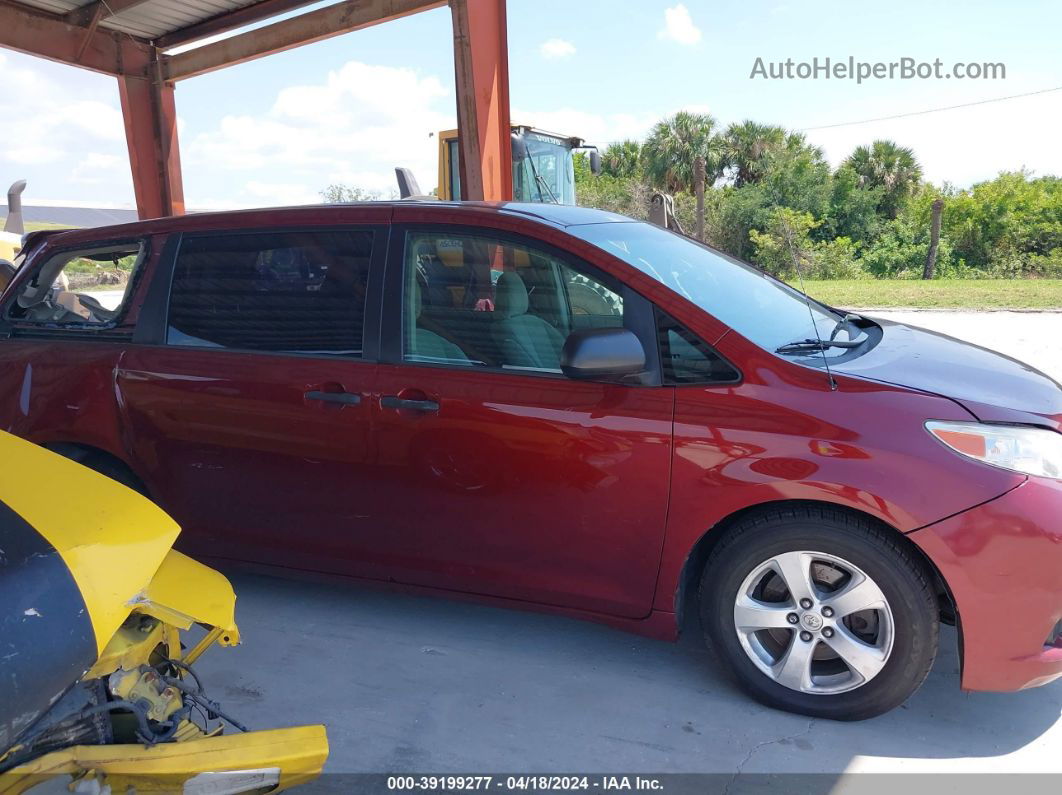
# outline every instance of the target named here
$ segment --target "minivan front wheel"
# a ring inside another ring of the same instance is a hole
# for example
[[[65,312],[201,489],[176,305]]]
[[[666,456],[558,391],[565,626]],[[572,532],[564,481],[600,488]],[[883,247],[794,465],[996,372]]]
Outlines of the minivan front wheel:
[[[863,517],[827,507],[809,506],[774,510],[745,518],[729,529],[706,563],[700,587],[701,618],[709,644],[724,658],[742,686],[761,702],[776,708],[817,717],[854,721],[881,714],[903,703],[923,682],[933,664],[938,644],[938,605],[927,569],[892,532]]]

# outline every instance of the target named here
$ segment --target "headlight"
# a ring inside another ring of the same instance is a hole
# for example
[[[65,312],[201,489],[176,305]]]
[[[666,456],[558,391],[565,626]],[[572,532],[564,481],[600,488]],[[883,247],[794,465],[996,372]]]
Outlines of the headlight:
[[[925,426],[936,438],[955,451],[967,457],[1001,468],[1036,476],[1062,479],[1062,434],[1047,429],[1015,426],[937,421],[928,421]]]

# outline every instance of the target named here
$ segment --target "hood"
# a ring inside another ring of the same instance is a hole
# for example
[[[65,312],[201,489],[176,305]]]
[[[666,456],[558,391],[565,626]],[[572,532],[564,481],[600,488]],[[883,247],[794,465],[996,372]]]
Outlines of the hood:
[[[937,394],[955,400],[981,421],[1022,423],[1046,425],[1062,431],[1062,385],[1044,373],[1014,358],[935,332],[891,321],[876,319],[883,331],[883,338],[871,351],[850,361],[830,365],[837,372]]]

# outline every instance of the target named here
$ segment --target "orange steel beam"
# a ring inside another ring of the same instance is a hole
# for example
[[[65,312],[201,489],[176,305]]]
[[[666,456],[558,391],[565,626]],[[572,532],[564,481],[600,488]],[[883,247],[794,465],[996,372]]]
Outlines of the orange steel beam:
[[[160,49],[165,50],[221,33],[240,28],[312,4],[318,0],[261,0],[253,5],[225,11],[182,29],[160,36],[155,43]]]
[[[64,20],[71,24],[87,28],[94,18],[105,19],[125,12],[145,3],[150,0],[94,0],[86,5],[74,9],[64,15]]]
[[[183,214],[185,210],[173,84],[163,81],[157,56],[147,67],[147,75],[119,75],[119,91],[138,213],[141,219]]]
[[[184,79],[286,50],[403,17],[411,14],[446,5],[445,0],[344,0],[344,1],[218,41],[162,58],[164,78],[171,81]]]
[[[454,52],[459,136],[462,200],[508,201],[512,199],[513,188],[505,0],[450,0],[453,22]]]
[[[150,43],[133,37],[98,30],[88,31],[83,27],[71,24],[59,16],[39,11],[5,0],[0,0],[0,46],[29,54],[111,75],[135,72],[142,69],[150,51]]]
[[[182,214],[184,207],[174,96],[174,81],[444,5],[447,0],[348,0],[169,57],[143,39],[99,30],[97,26],[109,11],[107,4],[95,5],[85,28],[59,16],[37,11],[7,0],[0,0],[0,46],[117,76],[138,211],[142,218]],[[505,0],[448,0],[452,11],[458,119],[461,143],[462,199],[511,200],[512,174]],[[303,4],[300,0],[266,0],[258,5],[261,17]],[[112,0],[111,13],[137,5],[139,0]]]
[[[173,85],[161,80],[156,51],[149,42],[126,35],[100,31],[97,26],[108,8],[96,6],[87,28],[78,26],[59,16],[35,11],[6,0],[0,0],[0,45],[33,55],[111,75],[117,78],[138,213],[142,219],[184,213],[184,203],[177,134]],[[115,12],[132,7],[133,3],[111,0],[110,8]]]

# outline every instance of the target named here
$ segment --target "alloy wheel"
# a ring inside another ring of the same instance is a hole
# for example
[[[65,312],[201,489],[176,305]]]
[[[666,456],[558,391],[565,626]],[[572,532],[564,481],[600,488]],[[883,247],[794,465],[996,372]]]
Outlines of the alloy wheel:
[[[741,646],[755,665],[772,680],[792,690],[812,694],[834,694],[847,692],[863,686],[881,672],[890,658],[895,632],[893,613],[881,589],[863,570],[838,556],[812,551],[791,551],[774,556],[755,567],[740,586],[734,605],[734,624]]]

